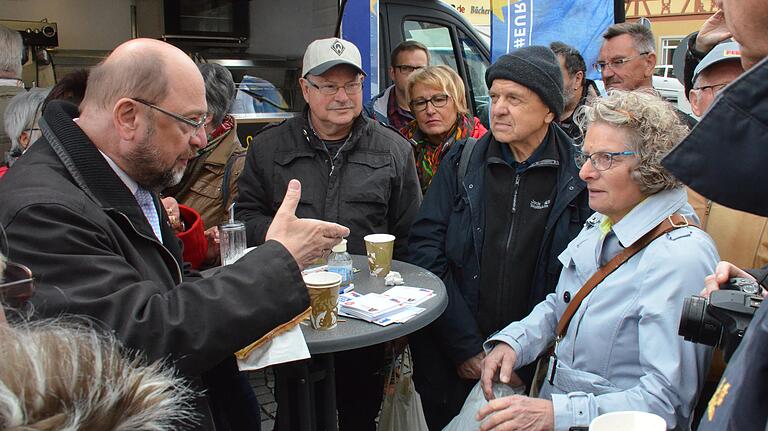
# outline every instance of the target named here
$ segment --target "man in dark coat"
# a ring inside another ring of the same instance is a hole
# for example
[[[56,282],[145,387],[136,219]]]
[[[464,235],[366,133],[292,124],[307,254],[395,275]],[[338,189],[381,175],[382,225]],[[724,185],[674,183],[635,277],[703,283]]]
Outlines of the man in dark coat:
[[[764,30],[768,27],[768,7],[762,0],[717,0],[716,4],[722,9],[727,27],[741,47],[741,62],[746,72],[724,89],[702,119],[685,140],[672,151],[662,162],[676,177],[707,198],[732,208],[768,217],[768,200],[766,196],[768,180],[768,153],[765,149],[768,142],[768,39]],[[765,430],[768,414],[765,404],[768,399],[768,327],[768,307],[763,303],[755,314],[739,347],[731,358],[715,393],[710,400],[698,429],[703,431],[716,430]],[[721,262],[716,269],[716,273],[706,278],[706,293],[727,282],[729,277],[750,277],[747,273],[727,262]],[[768,268],[748,271],[764,288],[768,288]]]
[[[577,234],[590,214],[585,184],[578,178],[572,139],[553,122],[562,114],[564,105],[562,76],[556,56],[549,48],[538,46],[521,49],[501,57],[485,73],[491,96],[491,131],[478,141],[470,153],[465,174],[460,166],[466,144],[458,145],[446,155],[425,199],[411,231],[410,261],[431,271],[444,280],[449,297],[448,307],[440,318],[424,330],[409,337],[415,360],[414,379],[422,399],[429,429],[440,430],[458,412],[470,389],[480,377],[483,354],[482,343],[492,333],[527,315],[535,305],[554,289],[562,267],[557,257]],[[533,371],[531,366],[520,373],[529,384]]]
[[[180,50],[157,40],[135,39],[118,46],[107,59],[91,71],[81,114],[75,105],[59,101],[49,103],[41,123],[43,136],[0,184],[0,220],[8,235],[10,258],[31,268],[39,285],[33,301],[36,316],[45,317],[68,313],[89,316],[112,332],[129,348],[140,350],[149,360],[168,359],[201,390],[200,375],[232,356],[234,352],[302,313],[308,306],[308,296],[299,270],[336,243],[349,230],[331,223],[297,219],[293,213],[300,199],[300,183],[292,181],[283,205],[268,230],[265,244],[208,279],[188,278],[182,273],[181,250],[156,192],[179,181],[189,159],[207,142],[203,129],[207,113],[203,80],[195,64]],[[206,394],[196,401],[201,417],[200,429],[213,430]]]
[[[360,54],[354,44],[337,38],[315,40],[308,47],[304,56],[302,77],[299,82],[308,107],[303,114],[264,130],[254,137],[246,157],[245,167],[238,184],[240,191],[236,206],[238,217],[246,223],[249,246],[264,242],[264,235],[283,197],[282,191],[290,178],[300,178],[307,190],[297,211],[300,216],[338,222],[349,227],[348,249],[350,253],[366,255],[364,236],[375,233],[389,233],[395,236],[393,257],[404,261],[407,251],[408,233],[421,201],[421,193],[411,146],[399,133],[362,114],[362,84],[364,76]],[[375,420],[380,407],[384,380],[380,372],[384,364],[384,347],[382,344],[334,354],[337,404],[340,430],[368,431],[376,428]]]

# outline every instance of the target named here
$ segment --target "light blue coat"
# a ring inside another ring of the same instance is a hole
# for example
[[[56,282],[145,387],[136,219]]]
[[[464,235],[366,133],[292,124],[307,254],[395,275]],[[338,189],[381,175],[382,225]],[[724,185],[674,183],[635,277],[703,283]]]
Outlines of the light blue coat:
[[[677,334],[683,299],[702,291],[704,277],[712,273],[719,258],[714,244],[706,233],[694,227],[684,227],[663,235],[635,255],[600,283],[584,300],[574,316],[564,338],[557,346],[558,365],[553,386],[546,381],[539,396],[553,401],[556,431],[565,430],[573,426],[587,426],[594,417],[611,411],[636,410],[654,413],[664,418],[670,429],[689,430],[695,403],[709,365],[711,351],[708,347],[685,341]],[[580,233],[558,257],[564,266],[555,293],[550,294],[522,321],[512,323],[489,339],[484,346],[487,353],[497,341],[509,344],[517,354],[515,369],[536,360],[554,342],[556,325],[567,306],[563,295],[568,292],[571,299],[598,267],[599,262],[605,263],[622,249],[618,243],[628,247],[672,213],[680,213],[698,222],[682,188],[655,193],[639,204],[614,227],[604,239],[599,226],[605,215],[596,213],[589,219]]]

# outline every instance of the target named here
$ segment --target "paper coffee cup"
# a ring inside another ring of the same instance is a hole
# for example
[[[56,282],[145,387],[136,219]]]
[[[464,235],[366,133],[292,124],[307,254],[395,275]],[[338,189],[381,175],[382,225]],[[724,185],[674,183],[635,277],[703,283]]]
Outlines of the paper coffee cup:
[[[392,258],[395,236],[388,234],[371,234],[364,237],[365,242],[370,273],[373,276],[384,277],[391,271]]]
[[[612,412],[599,416],[592,420],[589,427],[589,431],[667,431],[666,421],[659,416],[651,413],[636,411],[621,411],[619,412]]]
[[[304,275],[303,279],[307,287],[310,300],[311,310],[310,318],[313,328],[320,330],[328,330],[336,327],[338,318],[338,303],[339,289],[342,279],[340,274],[324,271],[319,271]]]

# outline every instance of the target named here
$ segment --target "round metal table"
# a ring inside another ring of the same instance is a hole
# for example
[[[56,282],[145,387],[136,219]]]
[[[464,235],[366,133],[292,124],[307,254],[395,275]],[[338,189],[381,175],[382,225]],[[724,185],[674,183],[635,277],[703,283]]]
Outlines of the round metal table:
[[[418,306],[426,309],[404,323],[394,323],[387,326],[381,326],[361,320],[340,316],[340,321],[334,329],[321,331],[313,329],[308,321],[302,323],[301,328],[312,357],[308,360],[279,364],[274,367],[276,379],[276,395],[278,406],[278,420],[275,429],[279,431],[333,431],[337,429],[334,353],[383,343],[419,330],[438,318],[447,307],[448,297],[442,280],[430,272],[415,265],[393,260],[392,269],[402,275],[405,286],[432,289],[436,295]],[[353,277],[354,291],[363,294],[374,292],[381,293],[392,287],[384,285],[384,278],[370,277],[366,256],[353,255],[353,267],[359,270]],[[323,401],[319,407],[316,402],[319,396]]]
[[[368,346],[392,340],[419,330],[433,321],[445,310],[448,300],[445,288],[441,279],[430,272],[417,266],[393,259],[392,270],[402,274],[405,286],[409,286],[429,289],[435,291],[435,296],[419,305],[424,311],[404,323],[394,323],[387,326],[381,326],[362,320],[341,316],[335,329],[321,331],[315,330],[306,320],[301,326],[310,353],[314,355],[354,349]],[[360,270],[353,275],[354,291],[363,294],[374,292],[382,293],[393,286],[384,286],[384,278],[370,276],[366,256],[353,255],[353,267]]]

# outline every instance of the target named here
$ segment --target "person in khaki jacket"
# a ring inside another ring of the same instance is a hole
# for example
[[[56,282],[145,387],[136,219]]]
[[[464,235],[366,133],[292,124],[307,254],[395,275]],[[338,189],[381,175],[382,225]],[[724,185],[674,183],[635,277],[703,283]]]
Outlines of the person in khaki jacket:
[[[704,229],[715,241],[721,258],[743,268],[752,268],[765,266],[768,262],[768,218],[734,210],[707,199],[689,188],[689,202],[697,213]],[[723,88],[741,75],[744,71],[740,62],[740,46],[735,42],[726,42],[715,46],[694,70],[693,85],[689,97],[693,113],[701,118]]]
[[[184,258],[195,267],[207,267],[217,264],[219,259],[218,226],[228,220],[230,207],[238,192],[237,181],[244,168],[246,149],[241,144],[237,136],[237,121],[228,113],[235,98],[236,88],[231,73],[223,66],[216,64],[200,64],[198,67],[205,81],[207,103],[211,120],[205,127],[208,142],[189,163],[179,184],[164,191],[163,203],[175,232],[185,244]],[[199,236],[204,229],[204,238]]]
[[[182,180],[178,185],[165,191],[165,196],[173,196],[181,204],[191,207],[199,213],[207,231],[227,221],[229,208],[238,192],[237,181],[244,167],[246,149],[241,144],[237,136],[237,125],[235,119],[228,113],[236,94],[236,89],[231,73],[223,66],[216,64],[200,64],[198,67],[205,81],[207,102],[211,121],[206,127],[206,134],[208,138],[208,145],[199,151],[197,157],[190,161]]]
[[[707,199],[688,187],[689,202],[701,220],[701,226],[714,240],[720,256],[722,260],[729,261],[742,268],[753,268],[762,267],[768,264],[768,218],[732,209]],[[689,93],[689,99],[693,113],[699,117],[703,116],[723,88],[742,74],[744,70],[740,62],[740,46],[735,42],[726,42],[715,46],[702,60],[696,68],[693,77],[693,87]],[[701,394],[696,417],[699,418],[706,403],[711,397],[725,368],[725,363],[720,351],[716,350],[707,380]]]

